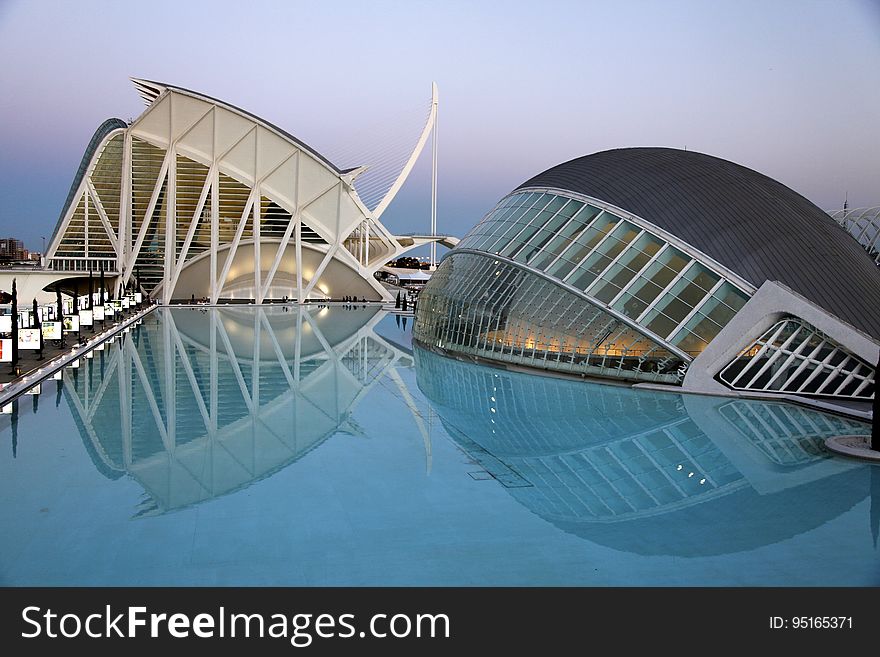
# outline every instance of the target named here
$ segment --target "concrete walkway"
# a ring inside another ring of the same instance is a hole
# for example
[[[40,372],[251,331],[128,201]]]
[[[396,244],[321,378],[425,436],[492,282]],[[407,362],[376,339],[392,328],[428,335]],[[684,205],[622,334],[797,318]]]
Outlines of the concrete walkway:
[[[87,352],[111,337],[121,332],[158,306],[145,304],[141,309],[130,309],[113,321],[102,322],[104,326],[96,326],[94,334],[88,329],[80,332],[80,341],[76,339],[76,334],[65,334],[64,348],[52,341],[45,345],[42,360],[38,359],[38,352],[29,350],[19,351],[19,361],[14,371],[10,363],[0,363],[0,406],[6,404],[58,370],[83,356]]]

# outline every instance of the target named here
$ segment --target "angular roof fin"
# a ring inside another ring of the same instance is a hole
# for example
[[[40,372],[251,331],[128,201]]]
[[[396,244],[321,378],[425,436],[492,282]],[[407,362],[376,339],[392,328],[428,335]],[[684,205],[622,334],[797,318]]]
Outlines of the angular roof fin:
[[[132,77],[130,79],[133,83],[136,90],[148,107],[157,99],[166,88],[165,86],[151,81]]]

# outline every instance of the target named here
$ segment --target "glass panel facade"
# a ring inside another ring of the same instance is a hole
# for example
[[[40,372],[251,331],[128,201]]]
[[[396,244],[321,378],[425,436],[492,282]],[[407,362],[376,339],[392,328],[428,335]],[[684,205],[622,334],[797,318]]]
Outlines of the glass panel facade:
[[[469,248],[503,256],[543,272],[586,294],[597,306],[612,308],[672,345],[693,356],[698,355],[748,299],[748,295],[712,269],[634,222],[610,212],[562,195],[534,192],[520,192],[505,199],[463,239],[457,248]]]
[[[453,252],[445,258],[420,297],[414,337],[425,346],[545,369],[619,378],[674,383],[682,377],[684,361],[608,313],[552,282],[517,266],[486,255]]]

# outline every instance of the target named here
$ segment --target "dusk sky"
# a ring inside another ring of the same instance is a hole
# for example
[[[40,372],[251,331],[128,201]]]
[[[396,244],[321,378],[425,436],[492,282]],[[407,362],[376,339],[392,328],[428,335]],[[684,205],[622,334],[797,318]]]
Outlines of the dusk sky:
[[[880,204],[880,0],[795,0],[564,2],[355,2],[167,1],[135,2],[0,0],[0,237],[16,236],[36,251],[51,234],[85,146],[97,126],[107,117],[135,118],[145,109],[128,76],[169,82],[228,101],[274,123],[321,151],[338,151],[369,126],[384,125],[405,110],[427,104],[433,79],[440,89],[438,230],[461,236],[503,195],[536,173],[569,159],[612,147],[669,146],[704,152],[749,166],[788,185],[825,209],[840,207],[847,192],[850,208]],[[426,156],[383,219],[393,232],[428,231],[430,174]]]

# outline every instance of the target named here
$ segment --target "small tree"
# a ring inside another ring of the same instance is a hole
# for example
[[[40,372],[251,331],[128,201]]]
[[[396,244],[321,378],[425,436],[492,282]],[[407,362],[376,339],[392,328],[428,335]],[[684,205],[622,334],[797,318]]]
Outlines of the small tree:
[[[398,291],[396,299],[395,308],[400,310],[401,306],[401,295],[399,291]]]
[[[60,288],[59,284],[56,283],[55,289],[56,293],[56,307],[57,321],[62,323],[62,327],[60,343],[60,347],[64,347],[63,315],[63,308],[62,297]]]
[[[33,302],[33,312],[35,325],[39,332],[39,343],[38,360],[43,360],[43,349],[44,345],[42,333],[42,328],[38,310],[38,304],[36,299],[34,297]]]

